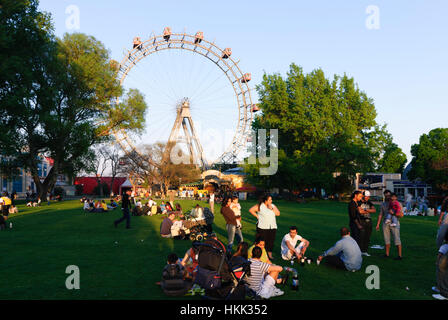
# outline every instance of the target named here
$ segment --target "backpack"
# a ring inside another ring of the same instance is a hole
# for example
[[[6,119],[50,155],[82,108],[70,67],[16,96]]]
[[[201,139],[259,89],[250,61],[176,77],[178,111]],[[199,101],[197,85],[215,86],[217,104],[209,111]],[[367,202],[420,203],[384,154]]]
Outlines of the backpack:
[[[176,263],[177,264],[169,264],[166,266],[165,267],[162,273],[162,277],[164,280],[181,279],[183,278],[183,273],[182,269],[180,265]]]
[[[183,267],[176,263],[177,264],[170,264],[165,267],[162,272],[162,277],[161,286],[164,293],[169,296],[181,296],[185,295],[192,285],[183,280]]]

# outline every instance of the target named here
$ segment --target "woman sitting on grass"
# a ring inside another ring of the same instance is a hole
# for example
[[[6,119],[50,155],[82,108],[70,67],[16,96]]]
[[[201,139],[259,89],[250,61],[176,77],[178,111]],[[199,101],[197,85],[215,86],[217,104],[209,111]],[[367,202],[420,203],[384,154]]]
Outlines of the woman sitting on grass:
[[[11,207],[9,209],[9,214],[11,214],[18,213],[18,209],[15,205],[11,205]]]
[[[181,262],[181,266],[185,267],[186,272],[186,276],[185,278],[191,279],[193,282],[196,275],[197,268],[198,264],[198,249],[194,247],[190,247],[192,248],[188,249],[183,258]]]

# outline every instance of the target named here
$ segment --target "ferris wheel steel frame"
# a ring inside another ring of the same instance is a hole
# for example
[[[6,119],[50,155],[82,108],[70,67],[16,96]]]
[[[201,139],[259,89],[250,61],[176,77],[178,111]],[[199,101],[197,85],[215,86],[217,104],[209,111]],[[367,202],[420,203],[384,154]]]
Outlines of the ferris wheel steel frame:
[[[141,60],[159,51],[175,49],[180,50],[185,50],[202,55],[217,65],[226,76],[233,88],[237,102],[238,110],[238,121],[236,131],[232,141],[230,145],[222,155],[216,159],[213,163],[228,163],[234,160],[246,145],[247,140],[250,134],[250,129],[253,118],[251,91],[247,82],[243,81],[244,75],[238,65],[239,61],[236,62],[231,56],[224,57],[224,50],[218,47],[214,42],[210,42],[204,39],[198,42],[195,35],[184,33],[171,33],[168,39],[163,35],[152,35],[148,40],[144,41],[138,46],[128,51],[126,55],[118,66],[117,75],[121,85],[134,66]],[[126,153],[127,148],[123,144],[124,140],[135,151],[139,153],[124,130],[113,131],[117,141]],[[115,103],[119,102],[118,96]]]

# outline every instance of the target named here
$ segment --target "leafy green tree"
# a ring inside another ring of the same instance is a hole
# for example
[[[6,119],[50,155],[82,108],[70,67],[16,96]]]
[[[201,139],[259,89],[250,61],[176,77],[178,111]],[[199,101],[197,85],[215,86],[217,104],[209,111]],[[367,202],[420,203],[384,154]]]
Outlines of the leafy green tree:
[[[143,96],[135,89],[125,93],[116,77],[116,70],[109,58],[109,53],[100,42],[93,37],[77,33],[67,34],[61,39],[55,39],[49,15],[37,11],[37,1],[7,2],[0,10],[1,19],[0,38],[2,42],[0,69],[0,110],[3,115],[0,127],[3,134],[0,138],[0,146],[4,154],[14,158],[26,168],[30,170],[42,200],[46,197],[47,190],[52,188],[59,174],[64,173],[72,176],[82,167],[85,160],[92,156],[90,147],[109,139],[114,130],[121,129],[139,133],[143,129],[146,106]],[[53,158],[54,164],[45,180],[41,182],[37,173],[37,163],[39,154]],[[116,97],[120,97],[116,103],[111,103]]]
[[[407,162],[407,158],[399,146],[393,142],[393,137],[387,130],[386,125],[381,126],[375,125],[373,129],[365,133],[363,139],[366,146],[370,149],[371,161],[372,165],[370,171],[377,172],[398,173],[402,173]]]
[[[408,175],[411,180],[420,179],[432,185],[433,189],[437,192],[444,192],[448,191],[448,128],[437,128],[432,130],[427,134],[420,135],[419,143],[411,146],[411,153],[413,157],[411,164],[411,169]]]
[[[407,157],[398,146],[394,143],[393,143],[385,147],[384,153],[379,163],[378,170],[379,172],[398,173],[403,173],[405,166],[407,162]]]
[[[258,186],[296,189],[307,188],[323,188],[327,190],[335,189],[335,176],[342,175],[344,182],[351,179],[356,173],[377,170],[380,164],[390,163],[384,161],[385,149],[392,141],[392,137],[386,130],[385,126],[381,127],[376,123],[376,111],[372,100],[358,88],[353,79],[345,75],[335,77],[331,80],[327,79],[321,69],[317,69],[306,75],[298,65],[292,64],[285,80],[280,74],[264,75],[261,84],[256,87],[259,94],[261,114],[256,117],[253,123],[253,129],[278,129],[279,167],[277,174],[273,176],[259,176],[259,164],[245,166],[249,181]],[[389,151],[388,159],[393,157]],[[344,185],[338,180],[337,185]]]

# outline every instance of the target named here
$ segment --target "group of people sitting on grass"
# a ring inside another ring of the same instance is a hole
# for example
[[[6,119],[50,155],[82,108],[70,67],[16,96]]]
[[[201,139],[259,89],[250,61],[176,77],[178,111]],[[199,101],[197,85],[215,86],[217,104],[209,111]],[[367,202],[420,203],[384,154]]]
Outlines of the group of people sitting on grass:
[[[41,205],[41,200],[39,196],[35,197],[37,198],[31,200],[31,199],[27,201],[26,206],[29,207],[37,207]]]
[[[29,207],[37,207],[41,206],[42,201],[40,197],[35,193],[31,194],[27,193],[26,198],[26,206]],[[52,192],[48,192],[47,199],[47,205],[50,205],[52,199],[53,200],[58,201],[58,202],[63,200],[62,196],[58,194],[59,195],[54,196],[54,199],[51,193]]]
[[[233,254],[229,251],[226,252],[231,265],[242,264],[246,262],[250,262],[250,271],[245,280],[246,286],[258,296],[267,299],[285,294],[277,285],[285,282],[285,273],[292,271],[296,272],[295,269],[281,266],[273,263],[269,258],[265,248],[265,238],[258,236],[253,245],[249,247],[248,242],[240,242],[236,250]],[[319,256],[317,260],[317,264],[323,263],[336,268],[352,271],[356,271],[360,269],[362,264],[362,255],[357,243],[350,235],[349,228],[343,227],[340,230],[341,239],[332,247]],[[193,244],[193,247],[187,250],[183,258],[179,259],[175,253],[171,253],[168,257],[168,261],[164,271],[174,269],[174,264],[179,272],[176,279],[177,284],[176,289],[178,294],[184,294],[189,290],[192,292],[204,292],[201,288],[194,286],[198,263],[198,251]],[[296,226],[291,226],[288,233],[284,235],[281,245],[281,256],[284,261],[292,262],[291,265],[296,260],[304,265],[305,254],[310,244],[309,241],[298,234]],[[173,293],[169,291],[169,284],[166,286],[166,271],[162,277],[161,285],[164,292],[169,295]],[[213,233],[208,236],[215,239],[215,241],[219,241],[215,233]]]
[[[165,238],[184,239],[188,239],[192,229],[196,230],[199,233],[204,233],[205,235],[212,232],[212,224],[214,220],[214,216],[210,209],[206,207],[202,207],[198,204],[189,212],[183,213],[182,209],[179,204],[176,204],[176,210],[166,211],[166,216],[163,220],[160,227],[160,233],[161,237]]]
[[[159,206],[156,201],[155,202],[152,198],[148,198],[150,199],[144,204],[139,200],[136,201],[134,207],[132,211],[132,215],[136,216],[140,216],[145,215],[151,216],[159,214],[166,214],[169,212],[174,212],[181,217],[183,213],[182,208],[178,202],[174,205],[168,201],[164,202],[162,201]]]
[[[108,205],[105,200],[97,200],[89,199],[85,198],[83,202],[83,210],[89,212],[94,213],[98,213],[107,212],[113,210],[118,207],[118,203],[114,199],[110,199],[110,204]]]

